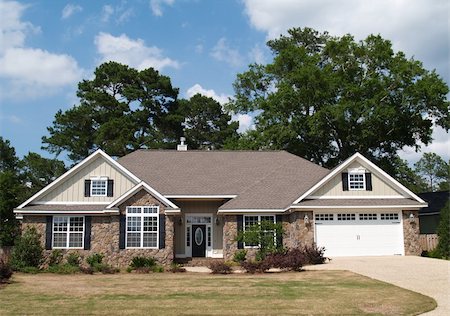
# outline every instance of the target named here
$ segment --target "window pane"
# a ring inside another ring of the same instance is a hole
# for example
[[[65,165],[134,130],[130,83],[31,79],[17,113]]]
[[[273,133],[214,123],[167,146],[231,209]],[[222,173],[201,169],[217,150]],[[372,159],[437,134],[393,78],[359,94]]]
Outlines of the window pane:
[[[68,221],[68,217],[54,217],[54,221],[53,230],[55,232],[62,232],[67,231]]]
[[[144,233],[143,238],[143,247],[157,247],[157,233]]]
[[[146,217],[148,216],[144,217],[144,223],[143,228],[144,232],[157,232],[157,217]]]
[[[245,221],[244,225],[244,229],[247,229],[252,226],[258,223],[258,216],[244,216],[244,221]]]
[[[71,217],[70,220],[70,231],[73,232],[83,232],[83,217]]]
[[[275,221],[275,216],[271,215],[272,216],[261,216],[261,222],[264,221],[270,222],[274,223]]]
[[[349,188],[355,190],[359,190],[364,189],[364,174],[362,173],[350,173],[349,176]]]
[[[158,212],[158,207],[156,206],[146,206],[148,207],[143,207],[143,213],[150,213],[157,214]]]
[[[140,207],[127,207],[127,213],[136,214],[141,213],[142,208]]]
[[[70,233],[69,238],[69,247],[82,247],[82,245],[83,233]]]
[[[106,195],[107,181],[108,180],[91,180],[91,195],[94,196],[104,196]]]
[[[141,233],[127,233],[127,247],[141,247],[140,242],[141,237]]]
[[[141,217],[133,217],[129,216],[131,217],[127,217],[127,231],[130,232],[140,232],[141,230]]]
[[[67,233],[54,233],[53,240],[53,247],[59,248],[62,247],[67,247]]]

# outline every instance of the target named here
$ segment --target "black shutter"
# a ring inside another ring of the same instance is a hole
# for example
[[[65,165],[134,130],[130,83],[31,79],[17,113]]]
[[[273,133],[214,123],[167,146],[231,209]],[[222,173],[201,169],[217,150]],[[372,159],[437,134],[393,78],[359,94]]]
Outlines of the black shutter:
[[[365,173],[366,189],[368,191],[372,191],[372,180],[371,173]]]
[[[45,245],[45,249],[47,250],[51,250],[52,248],[52,242],[53,218],[52,216],[46,216],[46,232]]]
[[[85,223],[84,240],[84,250],[90,250],[91,246],[91,216],[85,216],[85,220],[84,218]]]
[[[237,215],[237,228],[238,234],[243,231],[243,215]],[[242,240],[238,240],[238,249],[243,249],[244,247],[243,241]]]
[[[283,245],[283,239],[282,232],[281,234],[277,234],[276,239],[276,244],[277,248],[282,247]],[[276,215],[276,223],[279,224],[279,223],[282,224],[282,215]]]
[[[86,197],[90,197],[90,196],[91,180],[85,180],[84,192],[84,196]]]
[[[165,239],[166,235],[165,226],[165,214],[159,214],[159,249],[164,249],[165,247]]]
[[[124,215],[120,215],[119,220],[119,249],[125,249],[126,223],[126,216]]]
[[[114,180],[110,179],[109,179],[107,183],[107,196],[109,197],[113,197],[114,187]]]
[[[349,190],[348,179],[348,173],[344,173],[343,171],[342,176],[342,187],[343,191],[347,191]]]

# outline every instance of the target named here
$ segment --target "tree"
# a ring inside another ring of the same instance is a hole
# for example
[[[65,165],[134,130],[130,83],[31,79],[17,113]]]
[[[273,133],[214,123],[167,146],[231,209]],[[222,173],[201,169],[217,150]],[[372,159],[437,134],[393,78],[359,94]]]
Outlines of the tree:
[[[142,147],[161,148],[175,145],[182,133],[181,123],[183,118],[179,116],[177,99],[178,89],[172,87],[169,77],[160,75],[158,71],[151,68],[140,71],[115,62],[108,62],[97,67],[94,73],[94,79],[81,81],[78,86],[77,96],[81,99],[79,104],[64,112],[60,110],[56,113],[53,125],[47,128],[50,135],[42,138],[44,146],[42,148],[57,155],[64,151],[68,152],[68,158],[75,162],[84,158],[96,149],[101,148],[112,156],[121,156]]]
[[[190,148],[195,149],[203,149],[208,148],[217,149],[221,149],[228,140],[237,137],[237,130],[239,126],[239,122],[231,122],[231,115],[225,112],[220,104],[212,98],[196,94],[188,100],[180,100],[180,110],[184,118],[184,135]]]
[[[450,259],[450,202],[447,201],[446,205],[444,207],[440,212],[440,220],[437,233],[439,237],[438,247],[437,245],[436,251],[439,257],[447,259]]]
[[[436,72],[426,70],[419,61],[409,59],[401,52],[394,53],[391,42],[373,34],[357,43],[351,35],[335,37],[306,28],[295,28],[288,31],[288,35],[269,41],[268,45],[274,56],[273,62],[266,65],[252,64],[246,72],[238,75],[234,85],[235,97],[228,107],[236,113],[254,113],[256,130],[248,133],[244,140],[252,146],[256,143],[259,148],[284,149],[327,167],[333,167],[357,151],[379,164],[388,172],[392,172],[390,162],[397,157],[397,151],[405,146],[414,146],[419,149],[419,141],[425,144],[431,143],[433,122],[447,130],[450,126],[449,117],[449,103],[446,98],[449,88]]]
[[[427,190],[427,183],[422,178],[416,171],[409,167],[407,162],[398,157],[395,157],[392,162],[392,169],[395,172],[391,174],[396,180],[413,192],[417,193],[426,192]]]
[[[437,184],[442,181],[446,181],[448,176],[448,170],[449,166],[447,164],[440,156],[435,153],[424,153],[422,157],[415,165],[416,172],[417,172],[425,177],[429,184],[428,187],[429,191],[435,191]]]

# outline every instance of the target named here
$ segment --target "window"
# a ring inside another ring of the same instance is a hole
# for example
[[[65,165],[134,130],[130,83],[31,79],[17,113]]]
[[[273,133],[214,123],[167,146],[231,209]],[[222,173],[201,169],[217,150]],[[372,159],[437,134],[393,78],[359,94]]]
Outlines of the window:
[[[83,248],[84,244],[84,217],[60,216],[53,216],[53,248]]]
[[[349,179],[349,190],[365,190],[365,173],[361,171],[358,171],[354,172],[350,172],[348,175]]]
[[[275,223],[275,216],[273,215],[244,215],[244,231],[250,229],[250,226],[251,227],[264,221]],[[275,238],[275,231],[271,230],[269,231],[264,231],[263,234],[269,234]],[[254,247],[258,246],[258,244],[254,244],[244,243],[244,247]]]
[[[340,221],[346,221],[355,220],[356,218],[356,214],[354,213],[344,213],[342,214],[337,214],[337,220]]]
[[[315,214],[315,220],[320,221],[330,221],[334,220],[334,214]]]
[[[375,213],[360,213],[359,216],[359,220],[365,221],[367,220],[371,221],[369,220],[377,220],[377,214]]]
[[[91,190],[90,195],[93,196],[106,196],[107,194],[107,186],[108,182],[106,178],[97,178],[91,180]]]
[[[126,219],[127,227],[126,242],[127,248],[158,248],[158,238],[159,210],[159,206],[132,206],[126,208]]]
[[[207,228],[207,246],[210,247],[211,247],[212,239],[211,232],[211,228],[209,225]]]
[[[382,213],[381,216],[381,220],[398,220],[399,218],[398,213]]]

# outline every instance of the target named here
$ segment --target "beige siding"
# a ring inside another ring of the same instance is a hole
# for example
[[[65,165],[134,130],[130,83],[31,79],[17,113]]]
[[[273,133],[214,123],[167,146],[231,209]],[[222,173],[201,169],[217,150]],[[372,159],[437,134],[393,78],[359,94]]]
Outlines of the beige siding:
[[[116,199],[134,186],[133,182],[130,180],[102,157],[98,157],[66,180],[58,185],[52,190],[37,200],[38,201],[67,202],[111,202]],[[114,197],[84,197],[84,180],[99,176],[103,176],[114,180]]]
[[[372,191],[359,190],[351,191],[342,191],[342,179],[341,173],[339,173],[327,183],[316,191],[311,194],[311,196],[376,196],[397,196],[401,194],[382,180],[379,177],[372,173]],[[356,161],[349,166],[349,169],[357,168],[362,167]]]
[[[216,221],[218,207],[224,203],[223,201],[212,201],[180,200],[175,200],[174,203],[181,208],[183,221],[181,226],[176,220],[175,225],[175,254],[185,254],[185,215],[191,213],[208,213],[213,215],[212,232],[213,230],[213,254],[221,254],[223,246],[223,229],[224,221],[223,217],[219,216],[219,225],[216,225],[215,221]]]

